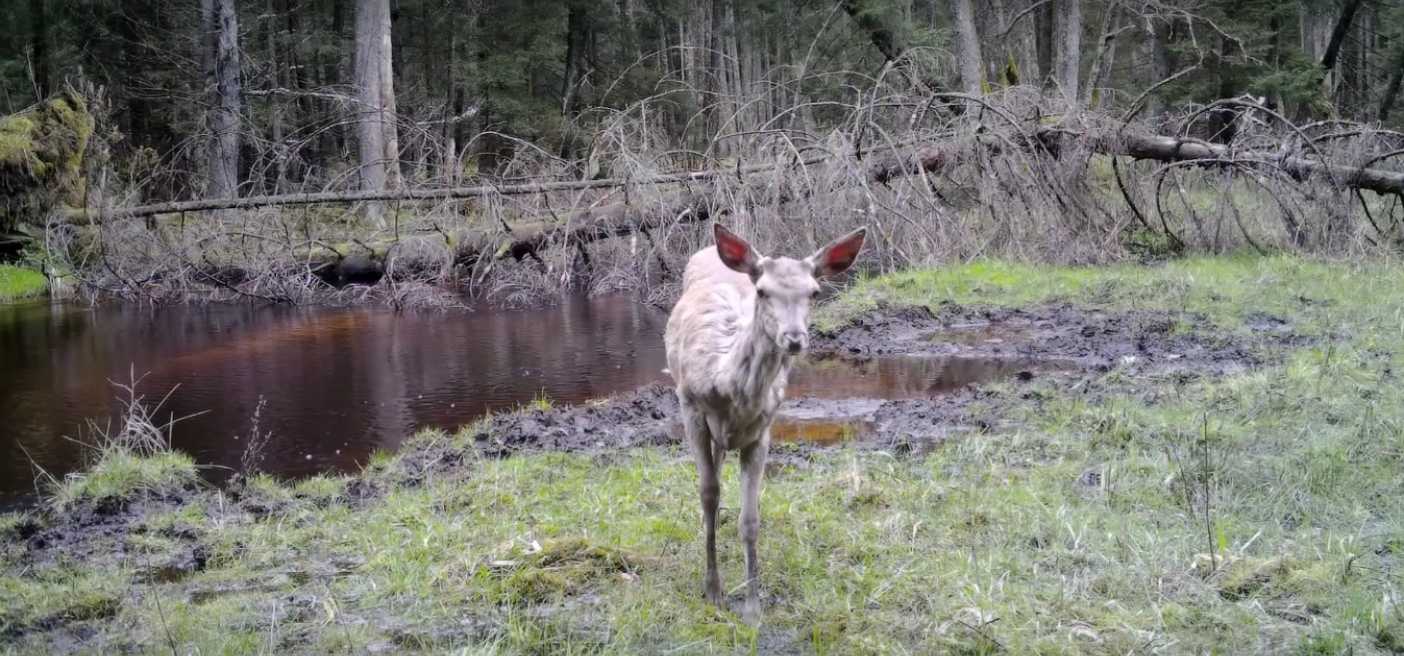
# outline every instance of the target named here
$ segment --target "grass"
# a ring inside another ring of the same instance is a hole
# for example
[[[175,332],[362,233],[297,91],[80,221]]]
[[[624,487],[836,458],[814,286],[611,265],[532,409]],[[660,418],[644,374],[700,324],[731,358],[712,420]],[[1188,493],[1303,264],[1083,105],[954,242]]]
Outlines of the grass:
[[[0,264],[0,303],[8,303],[38,297],[44,294],[48,285],[46,278],[42,273],[29,269],[8,265]]]
[[[1052,380],[1024,385],[1011,427],[952,441],[921,458],[900,458],[847,445],[819,451],[802,466],[778,466],[768,478],[761,508],[765,623],[758,631],[704,604],[695,473],[682,449],[640,449],[596,456],[551,453],[492,460],[473,457],[467,436],[427,431],[408,448],[468,448],[464,464],[401,484],[394,474],[403,455],[380,455],[360,480],[325,475],[295,484],[255,477],[246,492],[275,510],[252,518],[216,490],[163,514],[147,516],[126,553],[169,552],[164,536],[183,526],[208,553],[208,566],[173,582],[141,584],[133,557],[113,568],[27,563],[12,543],[0,549],[0,652],[47,653],[63,630],[104,649],[188,653],[421,651],[479,653],[982,653],[1039,654],[1187,653],[1386,654],[1404,651],[1401,561],[1404,547],[1404,387],[1397,382],[1404,350],[1404,267],[1391,264],[1330,264],[1280,256],[1188,259],[1154,267],[1062,268],[986,263],[865,280],[822,313],[831,326],[882,303],[939,305],[942,301],[1010,305],[1064,301],[1107,308],[1158,308],[1194,311],[1227,332],[1248,334],[1265,313],[1286,319],[1299,334],[1317,338],[1275,364],[1218,378],[1153,377],[1089,396]],[[102,464],[63,496],[82,498],[184,480],[189,464],[163,460],[171,476],[119,475],[138,466]],[[724,585],[735,589],[743,571],[736,521],[739,488],[734,462],[725,471],[719,543]],[[378,484],[384,493],[357,502],[351,483]]]
[[[101,504],[153,494],[160,495],[180,491],[195,484],[198,478],[195,462],[183,452],[172,451],[143,456],[129,450],[113,448],[104,452],[93,468],[85,472],[70,475],[57,485],[51,501],[58,510],[66,510],[84,502]]]
[[[1066,302],[1090,307],[1173,310],[1201,313],[1214,322],[1233,329],[1262,312],[1292,319],[1298,330],[1321,330],[1342,317],[1321,303],[1342,305],[1367,311],[1390,309],[1373,305],[1378,293],[1382,302],[1400,296],[1388,288],[1402,269],[1398,264],[1372,262],[1350,265],[1325,263],[1287,255],[1269,256],[1239,255],[1188,258],[1151,266],[1132,264],[1090,267],[1045,267],[1028,264],[983,261],[957,267],[912,271],[861,280],[854,288],[816,313],[815,322],[818,328],[833,329],[882,304],[937,306],[943,302],[1005,306]],[[1378,312],[1367,318],[1381,319]]]

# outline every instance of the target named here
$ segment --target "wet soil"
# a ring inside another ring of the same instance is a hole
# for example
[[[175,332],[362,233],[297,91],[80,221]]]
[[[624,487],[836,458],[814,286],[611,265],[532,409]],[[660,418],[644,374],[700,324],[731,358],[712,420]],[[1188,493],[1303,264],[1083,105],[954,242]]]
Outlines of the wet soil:
[[[961,355],[969,357],[1026,358],[1059,362],[1078,368],[1102,372],[1119,365],[1129,366],[1135,371],[1182,369],[1221,374],[1260,364],[1263,341],[1288,343],[1293,337],[1285,320],[1264,316],[1250,323],[1254,336],[1227,333],[1211,324],[1205,317],[1196,314],[1149,311],[1101,311],[1065,304],[1020,308],[971,307],[948,303],[933,311],[920,307],[883,310],[863,317],[820,340],[820,348],[853,355]]]

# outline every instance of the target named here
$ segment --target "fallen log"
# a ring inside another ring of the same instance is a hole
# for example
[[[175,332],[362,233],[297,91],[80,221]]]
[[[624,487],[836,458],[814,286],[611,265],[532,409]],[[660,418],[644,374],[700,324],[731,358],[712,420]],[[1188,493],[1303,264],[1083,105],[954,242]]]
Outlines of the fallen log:
[[[1336,184],[1374,191],[1381,194],[1404,194],[1404,173],[1374,168],[1348,166],[1299,157],[1286,157],[1257,153],[1232,153],[1228,147],[1196,140],[1154,135],[1131,134],[1092,140],[1093,149],[1101,154],[1164,161],[1203,160],[1209,166],[1216,160],[1225,162],[1246,160],[1272,162],[1297,179],[1304,180],[1313,176],[1325,176]],[[622,203],[578,212],[567,221],[554,227],[537,226],[523,233],[514,230],[514,240],[497,253],[499,257],[511,256],[520,259],[556,241],[565,244],[582,243],[654,228],[673,218],[681,222],[705,220],[712,215],[703,198],[684,190],[646,208]],[[1003,141],[975,138],[948,143],[916,146],[901,154],[875,160],[867,166],[867,178],[872,182],[884,184],[896,178],[921,172],[934,173],[976,148],[998,149]],[[1079,138],[1081,134],[1051,127],[1039,128],[1033,135],[1050,153],[1059,152],[1056,143],[1063,138]]]
[[[456,266],[470,266],[485,258],[519,260],[534,256],[552,244],[571,245],[583,244],[673,225],[704,221],[717,214],[707,195],[689,187],[647,203],[622,202],[577,210],[560,222],[534,222],[514,225],[506,235],[498,231],[472,233],[453,246],[453,260]],[[391,252],[389,242],[343,249],[322,248],[302,258],[313,273],[331,283],[370,282],[386,269],[381,260]],[[921,146],[901,154],[875,159],[866,166],[866,177],[872,182],[885,183],[902,176],[938,170],[947,163],[947,151],[933,146]],[[755,174],[774,170],[772,165],[739,168],[743,182],[762,182]],[[710,171],[694,180],[704,180],[722,175],[738,175],[738,169],[727,171]],[[344,273],[349,266],[359,274],[354,281]]]
[[[695,183],[731,176],[741,176],[775,169],[775,164],[760,164],[735,168],[666,174],[637,178],[608,178],[604,179],[432,188],[422,188],[376,191],[336,191],[167,202],[146,205],[106,209],[89,212],[82,209],[68,209],[64,215],[69,222],[84,224],[115,219],[134,219],[166,214],[318,204],[347,204],[382,201],[431,201],[458,200],[498,195],[522,195],[622,187],[632,185],[655,185]],[[805,162],[812,164],[823,160],[815,159]]]
[[[1293,156],[1284,158],[1276,153],[1243,152],[1234,154],[1227,146],[1190,139],[1150,135],[1126,135],[1119,139],[1105,139],[1094,146],[1100,152],[1110,155],[1124,155],[1139,159],[1150,159],[1167,162],[1193,160],[1203,160],[1212,166],[1214,160],[1229,161],[1253,161],[1273,164],[1297,180],[1304,180],[1314,176],[1324,177],[1334,184],[1373,191],[1380,194],[1404,194],[1404,173],[1375,168],[1355,167]]]
[[[647,205],[619,203],[577,211],[561,224],[538,224],[521,229],[513,228],[513,239],[496,253],[496,258],[512,257],[518,260],[533,254],[552,243],[575,244],[586,243],[659,227],[670,221],[681,223],[704,221],[716,214],[706,196],[686,188]],[[936,172],[948,163],[950,154],[948,150],[932,145],[922,145],[898,154],[875,159],[866,166],[865,175],[869,181],[884,184],[896,178],[923,172]]]
[[[516,224],[507,231],[493,230],[472,233],[453,246],[453,262],[458,266],[470,266],[484,259],[532,257],[551,245],[578,245],[676,224],[703,221],[717,214],[708,194],[688,186],[646,203],[622,202],[573,211],[563,221]],[[110,217],[142,217],[165,213],[292,204],[386,200],[422,200],[475,197],[490,194],[524,194],[650,184],[686,184],[736,176],[739,183],[765,183],[764,174],[774,174],[777,163],[727,169],[663,175],[633,180],[616,179],[414,190],[381,193],[361,192],[325,193],[180,202],[116,209],[104,214]],[[1226,146],[1192,139],[1142,134],[1108,135],[1087,140],[1095,153],[1167,162],[1196,160],[1206,166],[1251,163],[1275,166],[1299,180],[1322,176],[1334,184],[1404,196],[1404,173],[1377,168],[1348,166],[1295,156],[1285,158],[1276,153],[1234,152]],[[889,156],[872,158],[864,164],[866,180],[883,185],[899,177],[923,173],[933,173],[978,151],[995,152],[1014,142],[985,135],[941,143],[921,144]],[[320,276],[342,280],[379,277],[385,269],[383,261],[392,251],[387,247],[366,253],[328,249],[303,261]],[[1040,127],[1029,135],[1035,143],[1019,143],[1022,148],[1039,149],[1056,158],[1066,140],[1087,139],[1087,134],[1055,127]],[[812,165],[826,161],[821,158],[794,164]]]
[[[369,202],[376,201],[431,201],[465,199],[497,195],[520,195],[644,185],[687,184],[773,171],[784,163],[767,163],[734,168],[657,175],[640,178],[617,178],[441,188],[423,188],[382,191],[345,191],[181,201],[99,210],[96,217],[82,209],[68,209],[66,219],[83,224],[119,218],[140,218],[163,214],[295,205]],[[1349,166],[1300,157],[1279,157],[1277,153],[1245,152],[1234,154],[1227,146],[1191,139],[1142,134],[1120,134],[1091,139],[1096,152],[1162,161],[1205,160],[1271,161],[1299,180],[1319,174],[1338,184],[1389,194],[1404,194],[1404,173],[1380,169]],[[919,170],[936,171],[958,154],[973,147],[999,148],[997,141],[977,138],[942,144],[926,144],[913,147],[907,152],[885,157],[868,166],[868,179],[881,184]],[[1064,138],[1086,138],[1085,134],[1045,126],[1034,133],[1035,138],[1049,146]],[[797,164],[812,165],[826,161],[821,156]]]

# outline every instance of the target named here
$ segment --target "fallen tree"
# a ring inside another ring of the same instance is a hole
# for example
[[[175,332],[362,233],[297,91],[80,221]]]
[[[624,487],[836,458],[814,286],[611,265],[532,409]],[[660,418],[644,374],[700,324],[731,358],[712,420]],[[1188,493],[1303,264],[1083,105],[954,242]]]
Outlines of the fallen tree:
[[[461,200],[497,195],[507,196],[623,187],[631,185],[654,185],[694,183],[730,176],[774,169],[774,165],[753,165],[731,170],[711,170],[660,175],[636,179],[614,178],[592,180],[540,182],[515,184],[366,191],[334,191],[170,202],[99,210],[95,214],[79,209],[70,210],[66,216],[71,222],[80,223],[118,219],[133,219],[165,214],[175,214],[237,209],[253,209],[262,207],[322,204],[351,204],[364,202]]]
[[[990,98],[939,93],[922,102],[890,105],[902,126],[939,98],[982,107],[944,120],[939,133],[920,133],[859,113],[852,127],[799,147],[780,138],[740,151],[740,164],[692,172],[652,174],[653,165],[675,151],[607,151],[610,169],[634,174],[595,180],[528,179],[506,184],[377,192],[331,192],[190,201],[78,211],[48,225],[52,242],[87,260],[95,289],[129,291],[153,283],[175,299],[188,282],[286,303],[315,302],[325,286],[390,280],[430,287],[461,279],[470,290],[561,290],[582,274],[609,273],[604,286],[664,281],[698,242],[696,233],[670,229],[738,210],[737,224],[772,243],[810,242],[859,222],[877,226],[872,258],[884,270],[971,257],[1010,255],[1082,262],[1119,259],[1157,240],[1173,242],[1168,250],[1233,248],[1220,238],[1225,227],[1247,244],[1282,243],[1291,248],[1313,248],[1345,238],[1380,247],[1404,242],[1397,206],[1362,198],[1358,208],[1340,202],[1340,189],[1404,197],[1404,173],[1387,161],[1401,154],[1392,134],[1375,127],[1330,122],[1283,129],[1246,130],[1230,145],[1133,130],[1108,115],[1080,112],[1057,124],[1014,118],[1044,115],[1034,96],[997,106]],[[187,212],[399,200],[416,204],[391,226],[366,226],[348,214],[333,221],[309,212],[242,212],[191,222]],[[1131,212],[1091,174],[1086,157],[1093,153],[1112,157],[1117,184]],[[1167,132],[1192,135],[1197,110]],[[449,200],[475,199],[472,222]],[[501,259],[533,259],[542,266],[496,267]],[[1128,158],[1164,163],[1154,167],[1116,168]],[[1143,213],[1136,198],[1154,197],[1153,214]],[[641,259],[635,242],[612,239],[635,236],[648,241]],[[1386,219],[1349,222],[1373,211]],[[1255,214],[1243,219],[1236,198]]]
[[[1143,134],[1125,134],[1089,139],[1094,151],[1104,155],[1165,162],[1194,161],[1206,166],[1246,162],[1278,167],[1299,181],[1320,175],[1336,185],[1369,190],[1384,195],[1404,195],[1404,173],[1368,167],[1354,167],[1298,157],[1282,157],[1275,153],[1234,152],[1228,147],[1195,139]],[[673,195],[650,211],[623,203],[577,212],[560,225],[536,224],[523,231],[513,231],[513,239],[497,253],[522,258],[551,243],[573,244],[587,242],[655,228],[672,219],[685,222],[708,219],[712,214],[703,197],[685,191]],[[994,137],[979,137],[940,144],[925,144],[874,162],[867,167],[868,181],[885,184],[901,176],[938,172],[949,163],[971,156],[976,148],[999,150],[1005,143]],[[1032,136],[1042,148],[1055,152],[1062,149],[1058,144],[1067,139],[1088,139],[1086,134],[1053,127],[1036,130]]]
[[[749,175],[776,170],[778,164],[759,164],[742,167],[667,174],[634,179],[625,178],[374,191],[337,191],[170,202],[101,210],[95,217],[82,210],[69,210],[68,219],[81,223],[122,218],[142,218],[156,215],[313,204],[348,204],[376,201],[426,201],[471,199],[495,195],[519,195],[625,187],[696,183],[735,177],[742,181]],[[1404,194],[1404,172],[1344,165],[1296,156],[1284,157],[1275,152],[1234,151],[1229,147],[1192,138],[1130,133],[1098,136],[1056,127],[1040,127],[1032,135],[1046,147],[1066,139],[1088,139],[1099,154],[1169,162],[1192,160],[1273,164],[1299,180],[1319,174],[1338,185],[1369,190],[1382,194]],[[972,147],[1000,148],[1000,141],[992,137],[919,145],[876,161],[868,166],[868,180],[881,183],[922,170],[933,172],[955,158],[969,153]],[[618,209],[582,210],[582,218],[608,217],[621,213]],[[821,164],[826,158],[814,158],[788,166]],[[522,246],[513,248],[513,254],[520,254]]]
[[[1227,146],[1193,139],[1151,135],[1125,135],[1118,138],[1113,136],[1098,141],[1096,149],[1105,154],[1168,162],[1181,161],[1200,161],[1207,165],[1247,162],[1276,167],[1299,181],[1316,176],[1323,177],[1334,185],[1369,190],[1382,195],[1404,195],[1404,173],[1368,167],[1356,167],[1295,156],[1283,156],[1278,153],[1249,152],[1235,152]]]
[[[505,232],[487,231],[474,233],[453,247],[453,263],[459,266],[471,266],[486,258],[519,260],[533,256],[551,244],[575,245],[657,229],[665,225],[706,221],[723,208],[715,208],[710,197],[693,189],[685,188],[648,203],[620,202],[576,210],[559,222],[540,221],[515,225]],[[384,271],[382,260],[392,252],[388,244],[347,249],[324,248],[310,262],[311,269],[328,282],[338,282],[376,276]],[[945,151],[922,145],[901,154],[876,159],[865,168],[866,179],[881,185],[901,176],[938,171],[948,160]],[[737,176],[744,185],[764,182],[758,174],[776,169],[772,165],[747,167],[726,171],[713,170],[689,174],[689,181],[713,180],[725,176]],[[666,183],[683,182],[680,176],[667,176]],[[552,188],[577,189],[590,187],[556,185]],[[816,158],[799,164],[812,165],[823,161]]]

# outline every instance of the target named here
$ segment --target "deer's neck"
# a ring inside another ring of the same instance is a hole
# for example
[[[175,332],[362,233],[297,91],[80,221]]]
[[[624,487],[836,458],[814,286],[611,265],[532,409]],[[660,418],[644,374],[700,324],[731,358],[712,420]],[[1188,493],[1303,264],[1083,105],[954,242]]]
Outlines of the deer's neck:
[[[784,386],[792,356],[780,349],[766,333],[761,318],[761,306],[756,302],[749,329],[742,331],[732,353],[732,365],[729,369],[734,377],[733,382],[739,397],[772,408],[779,400],[778,396]]]

